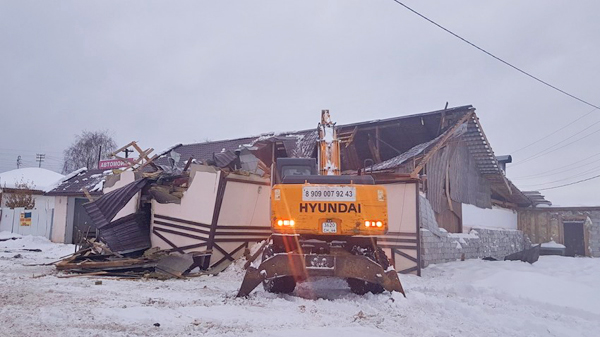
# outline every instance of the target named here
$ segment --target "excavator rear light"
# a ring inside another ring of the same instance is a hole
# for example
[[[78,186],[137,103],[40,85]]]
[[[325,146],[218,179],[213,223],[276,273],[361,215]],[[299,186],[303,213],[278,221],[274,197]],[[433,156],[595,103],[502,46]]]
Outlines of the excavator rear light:
[[[295,221],[291,219],[281,219],[277,221],[277,225],[279,226],[292,227],[295,225]]]
[[[376,227],[379,228],[383,227],[383,222],[381,221],[366,220],[364,223],[366,228],[367,226],[368,228],[372,227]]]

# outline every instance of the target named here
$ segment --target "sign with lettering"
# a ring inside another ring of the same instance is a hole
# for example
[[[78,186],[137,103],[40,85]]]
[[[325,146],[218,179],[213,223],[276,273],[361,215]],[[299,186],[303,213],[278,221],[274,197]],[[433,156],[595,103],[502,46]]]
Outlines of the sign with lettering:
[[[115,169],[124,167],[128,166],[126,163],[121,160],[117,159],[113,159],[109,160],[104,160],[99,162],[99,164],[98,168],[101,169]],[[125,160],[132,162],[134,162],[133,158],[128,158]]]
[[[300,206],[299,211],[301,213],[357,213],[361,213],[361,208],[362,208],[360,203],[352,203],[348,204],[342,203],[300,203],[299,206]]]

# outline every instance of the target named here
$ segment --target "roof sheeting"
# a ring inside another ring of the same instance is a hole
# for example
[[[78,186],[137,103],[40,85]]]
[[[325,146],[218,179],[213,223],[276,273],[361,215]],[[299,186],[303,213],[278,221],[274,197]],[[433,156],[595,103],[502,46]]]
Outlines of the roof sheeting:
[[[488,140],[484,133],[478,118],[474,113],[468,124],[468,129],[463,138],[467,145],[471,154],[475,160],[480,171],[484,175],[488,174],[505,176],[501,168]]]
[[[380,163],[373,165],[372,171],[379,171],[383,170],[392,169],[398,167],[404,163],[408,160],[417,156],[424,152],[433,145],[437,143],[445,134],[444,132],[437,137],[424,143],[419,144],[413,147],[407,151],[395,157]],[[460,136],[466,132],[467,128],[466,124],[462,124],[454,133],[454,134],[450,136],[449,140]]]
[[[110,222],[125,205],[144,187],[148,184],[148,179],[140,179],[118,189],[112,191],[93,201],[87,203],[83,205],[86,211],[98,229],[108,225]]]
[[[118,253],[123,254],[146,249],[151,248],[150,233],[150,217],[148,213],[143,212],[132,214],[111,222],[107,225],[98,229],[101,240],[106,243],[111,250]]]
[[[181,145],[174,148],[173,150],[181,155],[181,160],[183,161],[187,160],[191,157],[200,161],[205,161],[213,158],[213,154],[228,151],[234,151],[243,145],[250,144],[259,137],[246,137],[235,139],[191,144]]]

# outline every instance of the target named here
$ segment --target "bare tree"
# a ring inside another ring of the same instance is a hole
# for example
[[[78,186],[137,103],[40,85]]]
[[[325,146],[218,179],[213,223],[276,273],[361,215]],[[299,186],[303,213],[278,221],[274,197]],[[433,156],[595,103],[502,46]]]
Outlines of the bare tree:
[[[101,158],[106,158],[108,154],[109,154],[116,149],[116,143],[108,134],[108,130],[92,132],[83,131],[81,135],[77,135],[75,141],[69,148],[64,151],[64,155],[63,174],[69,173],[83,167],[87,167],[88,169],[97,168],[98,166],[99,152]]]
[[[15,189],[10,193],[6,193],[6,199],[5,203],[6,207],[10,208],[14,208],[23,207],[26,209],[33,209],[35,206],[35,202],[32,191],[36,187],[32,183],[30,184],[21,179],[21,181],[15,183]]]

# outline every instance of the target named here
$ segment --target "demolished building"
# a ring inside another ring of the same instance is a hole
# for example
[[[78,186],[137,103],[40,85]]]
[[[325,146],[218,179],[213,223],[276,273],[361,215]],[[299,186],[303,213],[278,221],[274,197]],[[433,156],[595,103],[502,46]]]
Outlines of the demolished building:
[[[527,247],[528,240],[518,228],[517,209],[533,205],[534,201],[510,182],[505,175],[506,158],[497,159],[471,105],[425,113],[337,126],[341,146],[342,174],[364,173],[373,175],[377,184],[385,184],[389,195],[389,234],[378,238],[399,272],[419,274],[422,267],[428,264],[457,259],[509,254]],[[269,216],[270,180],[271,165],[279,157],[315,158],[317,154],[317,130],[300,131],[193,144],[177,145],[152,158],[153,165],[144,165],[144,170],[106,173],[101,174],[103,180],[119,182],[105,183],[103,197],[86,207],[100,236],[118,251],[130,251],[150,246],[181,253],[204,251],[212,255],[204,261],[204,268],[220,268],[243,255],[251,244],[267,239],[271,233]],[[136,187],[128,192],[108,193],[132,188],[133,183]],[[57,195],[64,186],[59,186],[54,191]],[[488,219],[501,219],[492,224]]]

